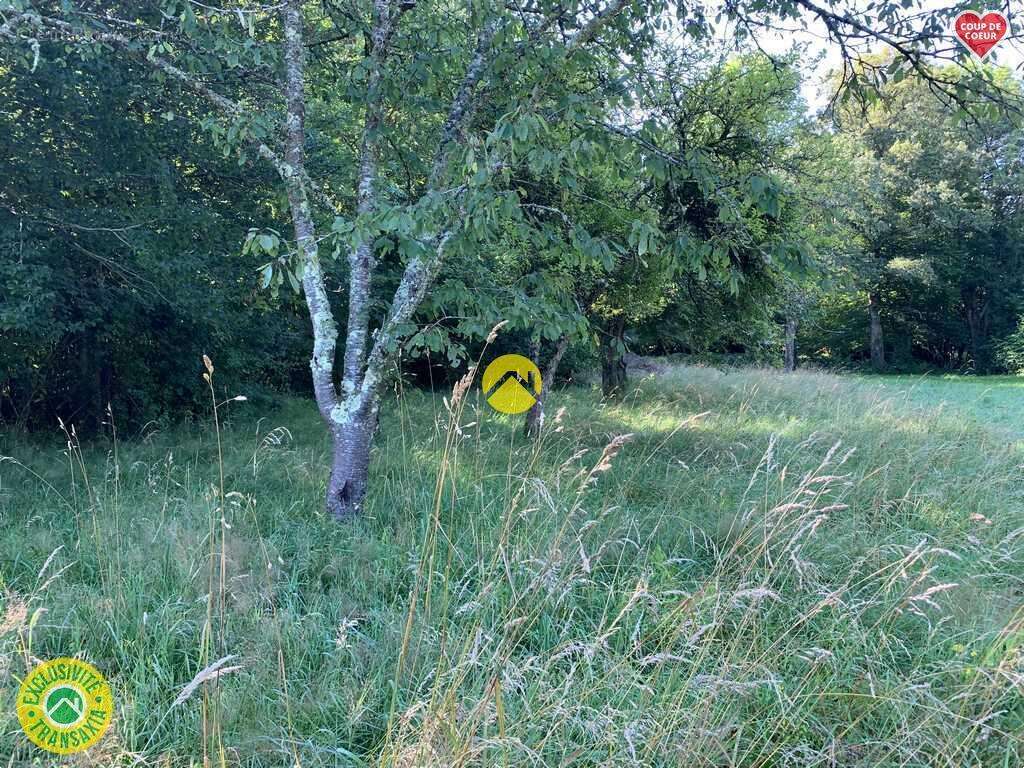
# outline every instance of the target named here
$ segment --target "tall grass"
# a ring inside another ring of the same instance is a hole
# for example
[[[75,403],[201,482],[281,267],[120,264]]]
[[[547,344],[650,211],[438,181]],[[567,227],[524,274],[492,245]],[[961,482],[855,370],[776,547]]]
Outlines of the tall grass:
[[[1014,766],[1024,762],[1024,450],[1004,434],[890,388],[813,373],[723,372],[676,367],[641,383],[621,404],[603,403],[585,389],[555,394],[541,441],[526,441],[517,420],[493,414],[468,382],[448,396],[406,390],[387,411],[373,456],[373,492],[361,521],[335,526],[321,510],[327,447],[311,405],[294,401],[266,420],[215,394],[217,421],[104,446],[48,445],[2,437],[0,473],[0,570],[4,600],[0,662],[5,668],[0,749],[10,765],[51,764],[19,734],[11,705],[18,680],[37,659],[80,654],[108,674],[119,702],[111,732],[97,748],[66,762],[78,765],[241,766]]]

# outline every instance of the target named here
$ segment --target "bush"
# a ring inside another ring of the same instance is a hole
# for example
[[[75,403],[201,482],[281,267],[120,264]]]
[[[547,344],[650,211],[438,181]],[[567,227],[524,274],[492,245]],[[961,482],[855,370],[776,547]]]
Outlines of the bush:
[[[996,354],[998,362],[1010,372],[1019,375],[1024,375],[1024,316],[1018,320],[1018,324],[1014,332],[997,344]]]

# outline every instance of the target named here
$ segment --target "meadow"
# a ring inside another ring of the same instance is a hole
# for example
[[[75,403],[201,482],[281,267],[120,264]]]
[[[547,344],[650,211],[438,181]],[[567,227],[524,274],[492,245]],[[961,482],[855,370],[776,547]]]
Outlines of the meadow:
[[[267,415],[225,393],[207,421],[80,445],[73,434],[42,439],[0,434],[0,667],[0,765],[442,768],[449,766],[1015,766],[1024,764],[1024,455],[1019,381],[883,379],[677,366],[636,382],[622,402],[604,402],[586,386],[552,393],[541,440],[524,438],[520,419],[496,414],[480,399],[478,386],[452,392],[396,391],[388,400],[373,456],[371,496],[360,521],[338,526],[321,509],[328,448],[313,403],[294,399]],[[46,756],[26,742],[11,707],[18,682],[37,660],[71,655],[86,659],[108,675],[118,702],[114,723],[101,744],[71,759]]]
[[[914,401],[921,404],[955,411],[960,417],[971,419],[977,424],[993,429],[1004,429],[1016,438],[1024,439],[1024,376],[969,376],[942,375],[912,376],[908,375],[867,377],[892,391],[904,392]]]

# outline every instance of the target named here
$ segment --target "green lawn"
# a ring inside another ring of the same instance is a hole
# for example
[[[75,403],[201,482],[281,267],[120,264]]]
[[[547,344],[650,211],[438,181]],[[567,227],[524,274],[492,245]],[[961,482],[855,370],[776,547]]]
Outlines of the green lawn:
[[[210,423],[84,446],[0,434],[0,514],[1,662],[0,753],[8,766],[58,764],[31,747],[18,729],[11,704],[19,680],[36,660],[78,654],[108,675],[118,704],[110,734],[74,765],[163,767],[218,765],[256,767],[640,766],[1016,766],[1024,763],[1024,612],[1024,450],[1003,431],[1013,414],[1013,382],[865,380],[824,375],[679,367],[643,382],[620,404],[603,403],[587,389],[552,394],[546,433],[536,446],[522,438],[520,421],[490,412],[475,390],[449,413],[450,398],[410,390],[387,407],[373,458],[373,491],[362,521],[341,527],[323,516],[325,441],[312,403],[292,401],[274,414],[252,414],[244,402],[223,406],[224,484],[222,497],[216,435]],[[230,654],[232,671],[201,683],[176,707],[175,699],[208,664]]]
[[[1024,376],[993,376],[930,375],[926,376],[885,376],[865,377],[870,380],[879,382],[889,389],[898,392],[905,392],[916,402],[949,408],[971,419],[977,424],[997,429],[1006,429],[1019,438],[1024,439]]]

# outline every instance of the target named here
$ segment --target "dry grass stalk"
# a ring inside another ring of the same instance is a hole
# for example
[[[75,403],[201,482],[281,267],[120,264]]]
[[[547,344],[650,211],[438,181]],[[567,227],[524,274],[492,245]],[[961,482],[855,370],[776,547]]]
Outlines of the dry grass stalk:
[[[235,655],[228,655],[214,662],[198,672],[194,677],[182,690],[171,705],[172,709],[188,700],[204,682],[217,679],[221,676],[240,670],[243,665],[237,665],[229,667],[223,667],[226,663],[238,657]]]

